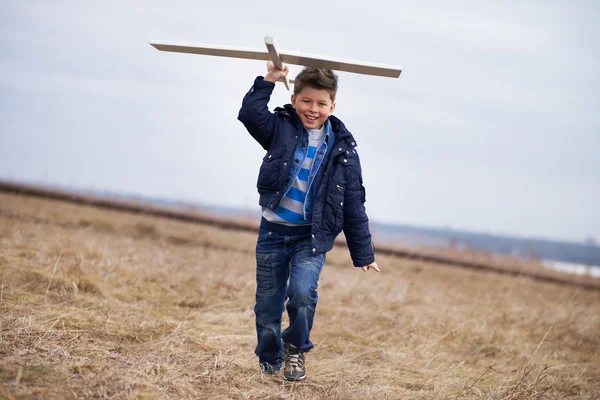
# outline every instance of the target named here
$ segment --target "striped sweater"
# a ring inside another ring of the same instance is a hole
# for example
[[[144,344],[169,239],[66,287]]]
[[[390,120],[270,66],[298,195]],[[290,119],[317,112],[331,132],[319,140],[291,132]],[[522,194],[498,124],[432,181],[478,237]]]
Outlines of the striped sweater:
[[[262,212],[264,218],[270,222],[289,226],[306,225],[310,225],[312,221],[307,216],[304,210],[304,205],[309,188],[310,183],[312,183],[316,171],[311,174],[317,150],[324,144],[324,140],[326,129],[324,124],[320,129],[314,129],[308,130],[309,138],[309,144],[307,152],[300,171],[296,177],[291,177],[294,181],[291,187],[282,199],[277,209],[273,211],[264,206]]]

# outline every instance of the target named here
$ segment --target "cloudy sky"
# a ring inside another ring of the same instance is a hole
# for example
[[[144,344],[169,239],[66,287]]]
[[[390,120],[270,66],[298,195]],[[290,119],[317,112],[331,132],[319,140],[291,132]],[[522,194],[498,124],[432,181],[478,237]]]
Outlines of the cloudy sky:
[[[600,9],[596,2],[466,2],[339,1],[278,3],[239,1],[102,1],[3,1],[0,6],[0,178],[97,190],[103,190],[248,208],[257,208],[256,175],[264,152],[236,119],[241,100],[256,75],[265,74],[263,62],[158,52],[147,43],[156,40],[262,47],[264,35],[275,36],[280,48],[404,66],[400,80],[341,73],[336,114],[356,136],[364,169],[368,214],[375,221],[581,241],[588,237],[600,238],[600,48],[598,44]],[[271,100],[271,108],[289,101],[289,93],[279,83]]]

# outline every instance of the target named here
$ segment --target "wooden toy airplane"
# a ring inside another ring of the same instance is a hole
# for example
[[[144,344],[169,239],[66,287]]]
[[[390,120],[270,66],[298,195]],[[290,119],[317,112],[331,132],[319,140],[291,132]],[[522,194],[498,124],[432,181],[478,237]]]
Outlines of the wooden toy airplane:
[[[368,62],[346,60],[337,58],[287,51],[279,51],[272,37],[266,35],[265,40],[266,50],[259,49],[225,46],[170,42],[161,42],[151,41],[150,44],[160,51],[187,53],[234,58],[251,59],[267,61],[271,60],[277,69],[283,70],[283,63],[296,65],[330,69],[347,72],[385,77],[398,78],[403,68],[398,66],[372,63]],[[282,78],[285,85],[289,91],[289,84],[287,78]]]

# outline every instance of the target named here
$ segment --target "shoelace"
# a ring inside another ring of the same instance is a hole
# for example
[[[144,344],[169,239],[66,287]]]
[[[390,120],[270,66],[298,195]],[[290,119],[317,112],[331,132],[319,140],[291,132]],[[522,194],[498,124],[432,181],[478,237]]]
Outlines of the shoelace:
[[[287,362],[289,367],[290,367],[294,370],[297,369],[301,369],[303,365],[303,360],[301,359],[299,354],[289,354],[287,358]]]

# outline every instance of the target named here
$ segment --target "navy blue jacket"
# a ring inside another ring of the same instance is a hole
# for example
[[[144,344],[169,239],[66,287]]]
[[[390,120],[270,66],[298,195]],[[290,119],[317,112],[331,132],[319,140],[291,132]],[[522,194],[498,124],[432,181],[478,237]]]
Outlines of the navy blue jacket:
[[[374,262],[374,253],[365,206],[365,190],[363,185],[361,168],[354,138],[338,118],[329,116],[334,134],[334,145],[325,165],[319,187],[315,191],[312,214],[312,247],[314,253],[325,253],[332,249],[336,237],[343,229],[354,266],[361,267]],[[245,95],[238,117],[253,137],[267,152],[260,169],[257,186],[260,197],[259,204],[272,210],[276,209],[283,196],[283,191],[290,168],[293,163],[293,156],[304,128],[303,124],[292,106],[288,104],[272,113],[268,109],[268,103],[275,84],[257,77],[250,91]]]

